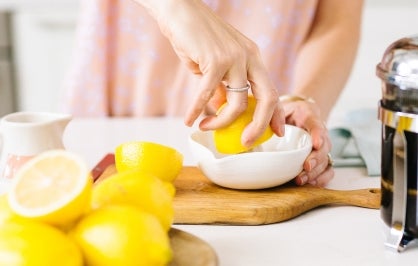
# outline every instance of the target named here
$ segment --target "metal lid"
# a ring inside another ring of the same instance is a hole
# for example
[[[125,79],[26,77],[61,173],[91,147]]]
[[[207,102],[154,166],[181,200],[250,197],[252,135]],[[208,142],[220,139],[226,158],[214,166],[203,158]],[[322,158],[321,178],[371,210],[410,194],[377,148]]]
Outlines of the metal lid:
[[[401,89],[418,89],[418,35],[403,38],[391,44],[386,50],[381,61],[376,68],[376,74],[385,82],[387,82],[397,86]]]

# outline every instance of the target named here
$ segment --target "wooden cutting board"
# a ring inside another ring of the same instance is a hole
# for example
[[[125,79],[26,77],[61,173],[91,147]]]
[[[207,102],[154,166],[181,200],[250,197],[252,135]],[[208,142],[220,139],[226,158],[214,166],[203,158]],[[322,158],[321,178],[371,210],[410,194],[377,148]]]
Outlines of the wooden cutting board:
[[[216,266],[219,264],[217,256],[214,250],[206,242],[195,236],[179,229],[172,228],[169,232],[170,242],[171,247],[173,251],[173,258],[168,266],[191,266],[189,265],[198,266]]]
[[[220,187],[208,180],[197,167],[185,166],[174,182],[176,193],[174,200],[175,215],[174,224],[218,224],[241,225],[256,225],[276,223],[290,219],[317,207],[327,205],[348,205],[376,209],[380,207],[380,189],[374,188],[355,190],[334,190],[309,186],[297,186],[290,183],[269,189],[257,190],[237,190]],[[114,165],[110,165],[99,178],[104,178],[116,172]]]

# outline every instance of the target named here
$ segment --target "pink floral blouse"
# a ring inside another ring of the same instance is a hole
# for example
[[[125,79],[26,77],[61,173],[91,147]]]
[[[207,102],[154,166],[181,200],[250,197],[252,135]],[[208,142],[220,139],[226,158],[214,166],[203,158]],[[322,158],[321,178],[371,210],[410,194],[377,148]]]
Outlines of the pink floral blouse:
[[[76,116],[176,116],[183,115],[197,87],[198,77],[191,73],[179,60],[168,41],[160,32],[156,23],[143,7],[130,0],[91,0],[81,1],[83,5],[81,13],[73,62],[64,84],[65,90],[64,101],[66,110]],[[248,37],[258,44],[264,61],[278,90],[282,93],[292,90],[292,78],[293,66],[298,50],[309,31],[317,6],[317,0],[204,0],[218,14]]]

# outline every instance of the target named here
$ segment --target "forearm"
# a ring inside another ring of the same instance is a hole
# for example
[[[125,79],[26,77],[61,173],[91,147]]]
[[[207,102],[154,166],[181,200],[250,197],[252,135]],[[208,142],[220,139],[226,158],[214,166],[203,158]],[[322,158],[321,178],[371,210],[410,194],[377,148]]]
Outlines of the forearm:
[[[295,92],[293,93],[313,98],[320,108],[322,120],[326,120],[345,85],[352,68],[357,50],[360,35],[361,13],[362,1],[353,0],[345,1],[323,0],[319,2],[318,12],[311,31],[304,45],[300,51],[296,65],[295,76]]]
[[[132,0],[135,2],[143,6],[149,13],[159,24],[164,34],[166,29],[167,24],[171,23],[173,19],[182,19],[188,21],[190,16],[197,15],[202,8],[204,9],[208,7],[200,0]]]

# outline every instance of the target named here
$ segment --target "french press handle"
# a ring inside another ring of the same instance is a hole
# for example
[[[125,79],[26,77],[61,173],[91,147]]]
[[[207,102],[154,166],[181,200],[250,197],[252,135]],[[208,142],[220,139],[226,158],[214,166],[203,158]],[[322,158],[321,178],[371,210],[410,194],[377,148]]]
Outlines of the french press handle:
[[[393,196],[392,213],[390,231],[387,237],[385,244],[388,248],[401,252],[408,246],[415,242],[413,237],[407,234],[405,230],[406,226],[407,205],[408,185],[408,175],[407,171],[408,153],[408,148],[406,136],[404,135],[405,130],[411,131],[415,130],[414,126],[416,122],[413,116],[399,112],[391,111],[381,107],[379,109],[379,118],[382,122],[383,126],[393,127],[395,134],[392,141],[393,149],[392,160],[394,175],[397,178],[393,178]]]

